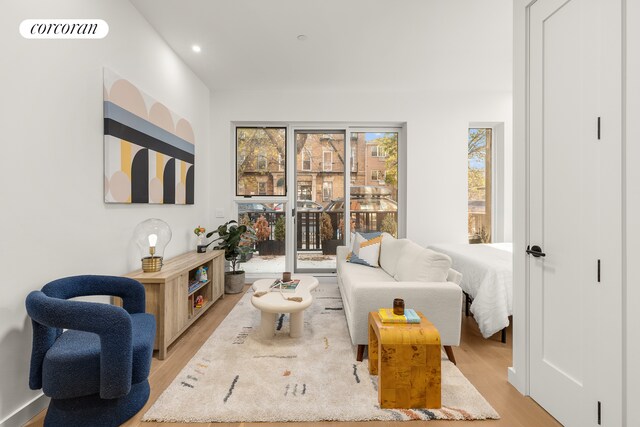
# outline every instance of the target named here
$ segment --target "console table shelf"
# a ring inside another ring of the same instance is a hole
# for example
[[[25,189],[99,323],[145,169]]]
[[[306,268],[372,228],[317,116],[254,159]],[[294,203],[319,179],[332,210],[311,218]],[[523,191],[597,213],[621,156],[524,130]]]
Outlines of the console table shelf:
[[[194,322],[219,298],[224,296],[224,251],[217,250],[204,253],[190,252],[166,261],[160,272],[150,273],[145,273],[140,270],[125,275],[140,282],[144,285],[146,293],[146,311],[154,315],[156,319],[156,337],[153,349],[158,349],[158,359],[166,358],[167,347],[174,341]],[[196,271],[201,267],[206,267],[208,280],[195,289],[189,292],[189,285],[195,279]],[[196,299],[202,295],[203,305],[199,308],[195,308]],[[114,303],[122,304],[118,297]]]

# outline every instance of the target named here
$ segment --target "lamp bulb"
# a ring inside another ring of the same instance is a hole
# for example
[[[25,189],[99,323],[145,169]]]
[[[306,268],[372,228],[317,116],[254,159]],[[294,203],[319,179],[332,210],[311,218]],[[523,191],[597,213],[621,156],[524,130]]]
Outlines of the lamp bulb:
[[[149,246],[151,247],[155,247],[157,243],[158,237],[156,234],[151,234],[148,236]]]

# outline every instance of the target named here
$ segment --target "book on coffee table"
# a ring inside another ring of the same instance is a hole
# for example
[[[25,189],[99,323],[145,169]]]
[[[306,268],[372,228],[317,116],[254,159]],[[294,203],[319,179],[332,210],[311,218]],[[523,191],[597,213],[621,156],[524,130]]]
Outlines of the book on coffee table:
[[[295,279],[290,281],[284,282],[280,279],[276,279],[272,285],[271,285],[269,290],[273,292],[280,292],[278,291],[284,292],[291,293],[295,292],[297,287],[301,280]]]
[[[404,309],[404,315],[398,315],[394,314],[392,308],[381,308],[378,312],[380,319],[383,323],[420,323],[421,319],[417,314],[414,309]]]

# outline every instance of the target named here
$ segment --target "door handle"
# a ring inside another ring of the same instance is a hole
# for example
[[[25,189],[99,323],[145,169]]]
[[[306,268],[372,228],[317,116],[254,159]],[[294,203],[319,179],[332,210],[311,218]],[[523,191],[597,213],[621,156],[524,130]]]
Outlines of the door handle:
[[[544,257],[547,255],[541,251],[543,250],[539,247],[540,246],[535,245],[530,248],[529,245],[526,250],[526,253],[534,256],[535,257]]]

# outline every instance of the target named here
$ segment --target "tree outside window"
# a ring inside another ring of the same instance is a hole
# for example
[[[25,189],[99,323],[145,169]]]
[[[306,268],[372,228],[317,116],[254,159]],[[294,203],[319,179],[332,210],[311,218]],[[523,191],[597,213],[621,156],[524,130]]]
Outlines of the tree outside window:
[[[236,196],[264,195],[271,196],[285,196],[286,185],[276,185],[279,181],[286,182],[286,170],[284,166],[286,162],[286,127],[236,127]],[[258,181],[265,183],[264,194],[260,188]]]
[[[468,139],[468,234],[470,243],[491,243],[491,202],[492,198],[491,189],[491,160],[492,128],[470,128]]]

